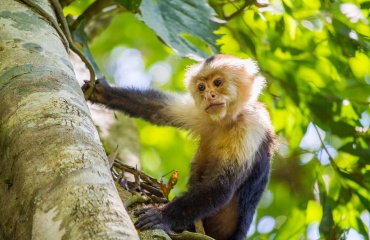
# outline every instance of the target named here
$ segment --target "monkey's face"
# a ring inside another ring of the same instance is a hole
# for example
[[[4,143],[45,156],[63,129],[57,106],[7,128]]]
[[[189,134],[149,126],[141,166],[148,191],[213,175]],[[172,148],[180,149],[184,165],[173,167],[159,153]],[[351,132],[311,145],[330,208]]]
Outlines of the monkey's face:
[[[214,115],[218,116],[222,118],[226,113],[226,108],[227,102],[224,91],[225,86],[225,82],[222,76],[216,76],[212,76],[208,78],[202,79],[201,81],[197,81],[196,87],[197,89],[197,94],[200,101],[200,106],[207,114]]]
[[[264,78],[256,76],[258,69],[255,63],[249,59],[245,60],[225,55],[216,55],[207,59],[203,62],[192,66],[188,69],[186,76],[187,85],[190,92],[194,99],[197,108],[210,116],[214,120],[220,120],[229,117],[234,118],[239,115],[243,108],[251,102],[256,100],[264,84]]]
[[[230,81],[226,76],[220,73],[216,73],[205,76],[194,78],[191,84],[191,93],[193,97],[198,108],[202,111],[209,115],[212,119],[217,120],[223,119],[230,112],[229,110],[233,108],[238,98],[237,89]]]

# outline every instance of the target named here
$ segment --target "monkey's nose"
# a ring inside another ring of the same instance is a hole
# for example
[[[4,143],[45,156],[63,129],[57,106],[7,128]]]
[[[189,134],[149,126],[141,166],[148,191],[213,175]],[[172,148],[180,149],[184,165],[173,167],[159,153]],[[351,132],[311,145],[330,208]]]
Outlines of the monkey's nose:
[[[205,96],[205,99],[214,99],[218,96],[216,94],[212,92],[208,92]]]

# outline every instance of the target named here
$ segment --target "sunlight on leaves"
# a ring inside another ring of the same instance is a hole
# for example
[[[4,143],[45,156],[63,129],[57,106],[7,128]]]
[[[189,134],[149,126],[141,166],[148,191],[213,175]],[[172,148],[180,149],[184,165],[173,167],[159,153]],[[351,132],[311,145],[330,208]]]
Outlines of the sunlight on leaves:
[[[357,52],[356,53],[355,57],[350,58],[349,61],[350,66],[352,71],[357,78],[364,78],[366,74],[370,74],[370,60],[368,56],[363,53]]]
[[[309,224],[313,222],[318,222],[321,220],[322,216],[322,207],[316,201],[310,200],[309,200],[307,204],[306,214],[306,218],[305,220],[307,224]]]

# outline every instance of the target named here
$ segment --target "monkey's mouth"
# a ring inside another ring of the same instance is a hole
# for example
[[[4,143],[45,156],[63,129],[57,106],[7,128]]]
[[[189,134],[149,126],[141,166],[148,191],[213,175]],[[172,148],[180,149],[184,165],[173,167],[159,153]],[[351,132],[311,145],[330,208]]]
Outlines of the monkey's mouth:
[[[219,107],[222,107],[226,105],[226,103],[222,102],[220,103],[212,103],[205,108],[206,113],[208,111],[210,111]]]

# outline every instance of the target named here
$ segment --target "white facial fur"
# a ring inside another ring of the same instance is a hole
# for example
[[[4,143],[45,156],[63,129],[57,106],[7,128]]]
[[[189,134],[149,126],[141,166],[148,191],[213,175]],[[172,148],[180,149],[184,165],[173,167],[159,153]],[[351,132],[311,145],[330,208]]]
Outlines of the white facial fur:
[[[242,59],[234,57],[222,55],[215,55],[212,59],[196,64],[188,68],[185,81],[190,92],[193,97],[196,104],[200,111],[207,109],[205,112],[212,120],[221,120],[228,116],[235,117],[230,115],[236,115],[243,109],[245,105],[256,101],[265,83],[264,78],[258,74],[258,68],[254,60],[248,59]],[[211,109],[207,108],[212,102],[218,103],[225,102],[224,106],[212,107]],[[223,83],[220,87],[213,86],[213,81],[216,79],[221,79]],[[198,84],[202,84],[206,86],[206,89],[203,93],[198,90]],[[216,97],[213,99],[207,97],[212,92]]]

